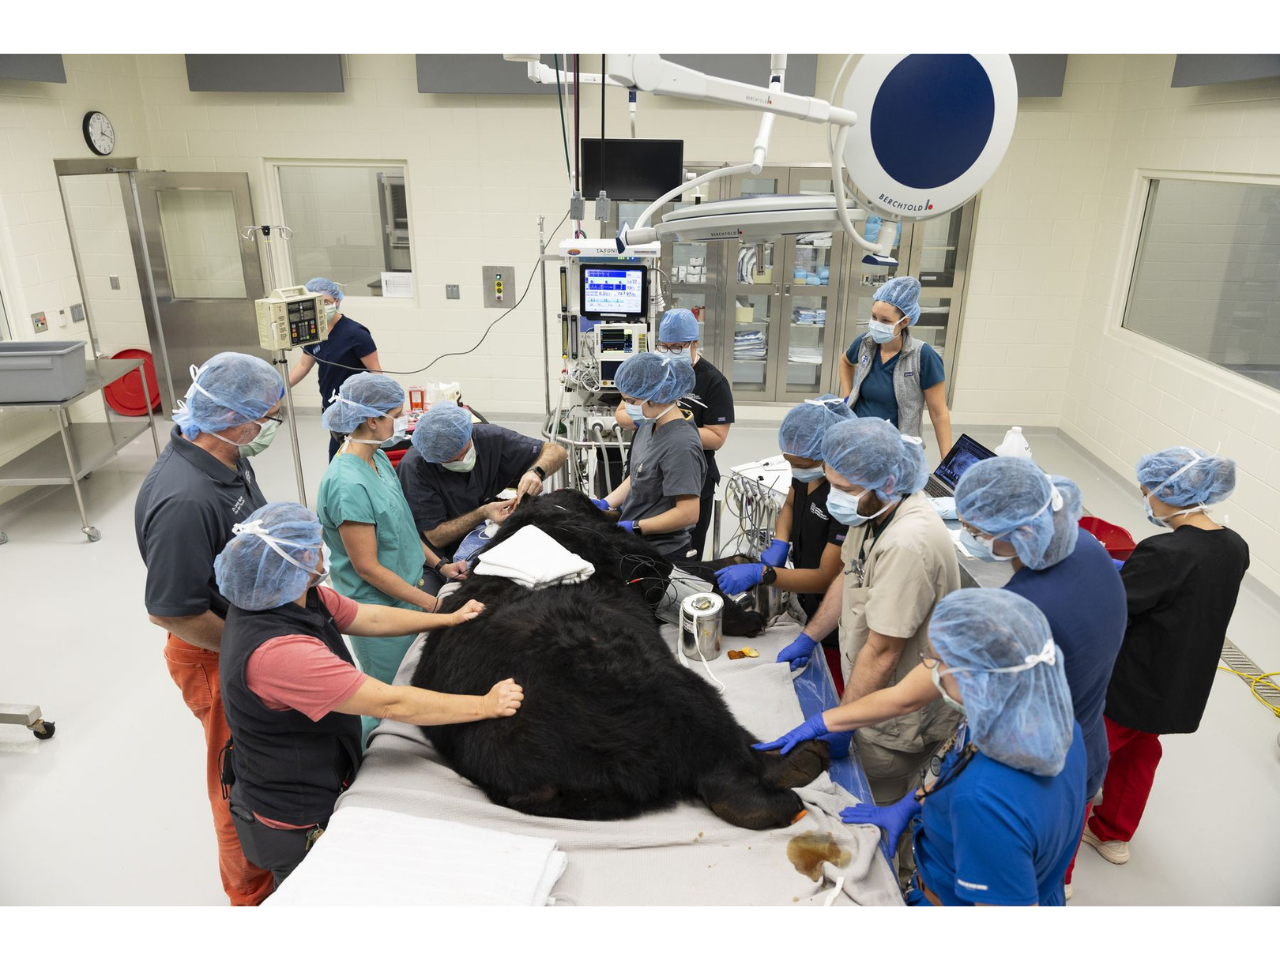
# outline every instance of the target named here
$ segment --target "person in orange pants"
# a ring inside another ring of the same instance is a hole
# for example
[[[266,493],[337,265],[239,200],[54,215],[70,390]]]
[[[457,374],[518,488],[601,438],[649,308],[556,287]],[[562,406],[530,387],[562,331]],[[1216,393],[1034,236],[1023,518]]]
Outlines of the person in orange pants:
[[[232,905],[257,905],[272,892],[272,874],[248,862],[237,838],[227,800],[221,792],[219,756],[230,737],[219,688],[219,654],[229,602],[217,591],[213,562],[233,535],[233,527],[266,502],[248,459],[266,449],[281,419],[277,415],[284,390],[280,375],[263,359],[235,353],[221,353],[193,373],[193,383],[176,415],[170,441],[142,484],[135,506],[135,533],[147,572],[144,602],[150,621],[168,632],[165,657],[172,678],[205,732],[206,786],[218,841],[219,867],[224,889]]]
[[[273,892],[273,874],[249,862],[243,853],[227,800],[223,795],[219,757],[230,736],[220,693],[219,654],[191,645],[169,633],[164,655],[172,678],[182,692],[186,704],[203,726],[206,744],[206,783],[217,838],[219,866],[223,887],[233,906],[257,906]]]

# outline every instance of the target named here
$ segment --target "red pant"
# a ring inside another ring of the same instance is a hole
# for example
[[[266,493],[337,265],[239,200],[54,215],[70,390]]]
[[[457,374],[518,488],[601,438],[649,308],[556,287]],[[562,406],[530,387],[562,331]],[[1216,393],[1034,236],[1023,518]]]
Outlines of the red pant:
[[[1104,716],[1110,754],[1110,760],[1103,787],[1103,802],[1095,807],[1088,826],[1101,841],[1129,841],[1137,829],[1151,790],[1156,769],[1162,755],[1162,748],[1157,735],[1127,728],[1113,722]]]
[[[250,863],[243,853],[234,825],[228,802],[222,796],[218,757],[230,734],[223,710],[219,682],[219,658],[218,653],[194,646],[169,633],[164,655],[172,678],[182,692],[185,701],[204,729],[206,744],[206,784],[217,837],[222,884],[233,906],[256,906],[272,893],[273,885],[272,873]]]
[[[1064,879],[1064,884],[1071,884],[1075,862],[1078,854],[1081,841],[1078,837],[1076,847],[1076,851],[1073,855],[1072,859],[1067,868]],[[1092,805],[1092,797],[1086,805],[1084,816],[1082,823],[1081,836],[1082,838],[1084,825],[1088,822]]]

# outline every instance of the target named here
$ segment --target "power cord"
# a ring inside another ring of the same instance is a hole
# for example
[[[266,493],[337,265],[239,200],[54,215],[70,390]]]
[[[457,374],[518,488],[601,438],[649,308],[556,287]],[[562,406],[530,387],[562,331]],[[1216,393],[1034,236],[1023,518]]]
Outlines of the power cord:
[[[1250,691],[1254,697],[1276,716],[1280,718],[1280,709],[1267,701],[1258,691],[1258,686],[1269,687],[1272,691],[1280,692],[1280,687],[1271,677],[1280,676],[1280,671],[1269,672],[1257,675],[1249,675],[1220,665],[1218,669],[1239,677],[1250,682]]]

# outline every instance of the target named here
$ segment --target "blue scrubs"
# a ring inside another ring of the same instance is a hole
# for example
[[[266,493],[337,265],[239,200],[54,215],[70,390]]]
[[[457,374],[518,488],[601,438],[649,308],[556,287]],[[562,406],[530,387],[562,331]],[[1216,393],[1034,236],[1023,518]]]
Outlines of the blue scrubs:
[[[893,372],[901,353],[896,355],[886,363],[882,364],[879,349],[871,353],[871,366],[860,387],[858,399],[853,408],[856,416],[886,419],[898,427],[898,407],[893,385]],[[928,343],[921,343],[920,378],[920,388],[922,392],[944,381],[945,373],[942,358]],[[854,340],[845,355],[849,363],[856,366],[861,342],[867,334],[863,334]]]
[[[332,328],[327,339],[316,344],[303,347],[303,351],[318,361],[316,365],[323,410],[331,404],[330,398],[346,380],[364,370],[363,358],[376,352],[377,348],[368,328],[344,315]],[[332,461],[340,444],[337,439],[331,438],[329,456]]]
[[[1125,634],[1127,622],[1127,601],[1123,583],[1103,545],[1083,530],[1072,553],[1054,566],[1039,571],[1024,567],[1015,573],[1005,588],[1033,602],[1046,617],[1056,644],[1065,653],[1065,671],[1076,719],[1082,729],[1087,758],[1087,795],[1091,799],[1102,785],[1110,756],[1103,718],[1108,683]]]
[[[1086,755],[1079,724],[1073,724],[1073,737],[1063,770],[1055,777],[1042,776],[1017,770],[979,753],[953,781],[925,799],[914,841],[917,870],[925,883],[944,906],[983,904],[1064,906],[1064,875],[1075,853],[1082,827],[1085,802]],[[950,754],[943,769],[955,762],[956,753]]]

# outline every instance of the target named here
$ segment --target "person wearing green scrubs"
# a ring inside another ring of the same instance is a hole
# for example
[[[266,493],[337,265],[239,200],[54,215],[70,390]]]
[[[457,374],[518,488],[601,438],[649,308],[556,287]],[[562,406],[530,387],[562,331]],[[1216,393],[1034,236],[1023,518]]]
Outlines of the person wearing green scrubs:
[[[425,565],[449,579],[466,577],[465,564],[447,564],[422,542],[391,462],[380,447],[401,441],[408,426],[403,414],[404,390],[397,382],[382,374],[360,373],[343,382],[323,416],[324,427],[347,437],[321,479],[316,513],[323,527],[323,537],[332,554],[331,580],[339,593],[358,602],[434,612],[437,599],[422,589]],[[350,636],[351,645],[364,673],[390,684],[416,634],[393,638]],[[377,719],[365,718],[370,730]]]

